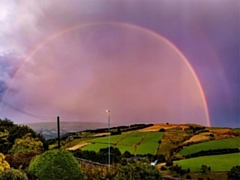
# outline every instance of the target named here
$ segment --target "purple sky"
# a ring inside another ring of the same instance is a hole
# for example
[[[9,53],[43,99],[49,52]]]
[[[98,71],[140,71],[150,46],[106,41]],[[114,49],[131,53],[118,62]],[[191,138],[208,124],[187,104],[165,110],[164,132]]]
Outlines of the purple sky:
[[[131,0],[100,1],[96,0],[44,1],[14,1],[2,0],[0,6],[0,97],[6,102],[22,110],[35,114],[48,117],[61,116],[62,121],[94,121],[103,122],[107,121],[106,108],[111,110],[111,121],[116,124],[149,123],[196,123],[208,125],[202,92],[193,73],[186,61],[187,60],[195,71],[205,96],[212,126],[220,126],[239,127],[240,123],[239,40],[239,24],[240,20],[239,11],[240,2],[233,0],[203,0],[199,1],[175,0]],[[0,118],[7,117],[17,123],[26,122],[36,122],[41,120],[27,116],[12,109],[2,103],[0,111]],[[47,121],[52,121],[51,117]]]

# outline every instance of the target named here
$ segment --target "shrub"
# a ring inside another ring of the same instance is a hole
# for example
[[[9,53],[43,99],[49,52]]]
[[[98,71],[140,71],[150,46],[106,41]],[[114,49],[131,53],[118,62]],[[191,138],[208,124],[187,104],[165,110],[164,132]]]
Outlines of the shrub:
[[[10,167],[9,163],[5,160],[5,158],[4,154],[0,153],[0,173],[10,168]]]
[[[146,180],[144,179],[151,180],[162,180],[162,177],[159,171],[155,166],[151,166],[147,164],[137,163],[139,162],[133,164],[129,164],[125,166],[120,166],[115,174],[113,179],[116,180],[123,180],[127,179],[136,180]]]
[[[165,132],[165,130],[166,129],[162,128],[158,131],[161,132]]]
[[[17,169],[21,168],[23,170],[28,168],[31,161],[33,157],[34,157],[39,154],[37,154],[32,152],[28,152],[24,153],[20,153],[16,155],[15,156],[11,154],[7,154],[5,158],[8,163],[9,163],[12,168]]]
[[[229,180],[239,180],[240,178],[240,166],[233,166],[235,167],[231,167],[233,168],[227,173],[228,179]]]
[[[70,180],[68,179],[75,180],[79,180],[83,179],[83,175],[81,170],[77,161],[71,153],[65,150],[61,150],[58,149],[54,150],[47,151],[41,155],[37,156],[30,164],[29,168],[29,172],[34,175],[40,180],[50,179],[53,180],[60,180],[58,179],[65,180]]]
[[[163,166],[159,169],[162,171],[164,171],[168,169],[164,166]]]
[[[170,160],[169,159],[166,163],[166,166],[172,166],[173,164],[174,163]]]
[[[27,175],[23,172],[22,171],[11,168],[4,171],[5,172],[0,173],[0,180],[28,180]]]

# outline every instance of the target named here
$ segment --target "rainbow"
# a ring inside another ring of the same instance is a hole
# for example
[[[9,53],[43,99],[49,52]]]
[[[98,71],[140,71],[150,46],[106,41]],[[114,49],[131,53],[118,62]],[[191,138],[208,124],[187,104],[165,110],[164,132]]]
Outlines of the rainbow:
[[[211,126],[208,108],[206,98],[202,87],[199,79],[196,73],[190,63],[181,51],[172,43],[169,40],[153,31],[146,28],[131,24],[119,22],[93,22],[95,23],[79,24],[68,27],[56,32],[39,43],[30,51],[26,57],[22,62],[19,67],[15,72],[12,79],[15,77],[23,65],[27,62],[42,48],[49,42],[61,36],[74,30],[75,30],[91,26],[102,25],[106,24],[107,25],[112,25],[128,27],[139,31],[145,32],[149,34],[153,37],[157,39],[162,40],[177,52],[180,56],[189,69],[193,76],[197,84],[203,103],[208,126]]]

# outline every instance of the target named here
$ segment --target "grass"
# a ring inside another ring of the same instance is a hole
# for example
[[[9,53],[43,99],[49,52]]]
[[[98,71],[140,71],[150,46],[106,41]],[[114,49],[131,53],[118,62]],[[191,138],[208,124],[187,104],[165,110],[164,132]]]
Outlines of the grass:
[[[240,153],[232,153],[234,154],[216,155],[210,156],[206,156],[194,158],[186,159],[184,160],[174,161],[174,164],[178,164],[180,166],[184,169],[188,169],[188,167],[191,171],[192,172],[201,172],[201,167],[203,164],[211,167],[211,171],[228,171],[234,166],[240,165]]]
[[[127,134],[127,136],[118,143],[121,145],[125,145],[129,146],[130,144],[130,146],[135,144],[139,142],[143,139],[146,134],[147,133],[143,133],[137,132],[138,133],[133,133]]]
[[[162,138],[163,134],[163,132],[136,132],[132,133],[128,133],[119,135],[115,135],[110,137],[111,146],[118,148],[123,154],[126,150],[133,154],[154,154],[157,150],[159,145],[158,142]],[[108,136],[104,137],[95,138],[87,140],[88,142],[93,143],[88,145],[80,149],[84,150],[92,150],[98,152],[101,148],[105,148],[108,147]]]
[[[236,128],[234,129],[235,131],[240,133],[240,128]]]
[[[108,146],[108,144],[103,144],[97,143],[95,144],[90,144],[86,146],[85,145],[82,149],[81,147],[81,150],[85,150],[99,152],[99,150],[103,148],[107,148]]]
[[[87,141],[91,142],[98,143],[103,143],[107,144],[109,139],[108,139],[109,137],[107,136],[103,137],[94,138]],[[124,134],[120,134],[122,135],[118,135],[110,136],[110,139],[111,144],[112,144],[116,143],[122,139],[127,135]]]
[[[119,149],[122,154],[126,151],[127,151],[133,154],[134,150],[134,146],[132,145],[127,146],[125,145],[116,145],[118,146],[114,146]]]
[[[238,148],[240,147],[240,143],[239,138],[231,138],[227,139],[215,140],[201,143],[192,145],[185,148],[180,151],[179,153],[184,156],[199,152],[199,151],[204,150],[202,151],[212,150],[228,148]]]
[[[159,145],[158,142],[158,141],[162,139],[163,133],[164,132],[151,132],[153,133],[148,133],[145,138],[141,144],[137,147],[136,154],[155,154],[157,150]]]

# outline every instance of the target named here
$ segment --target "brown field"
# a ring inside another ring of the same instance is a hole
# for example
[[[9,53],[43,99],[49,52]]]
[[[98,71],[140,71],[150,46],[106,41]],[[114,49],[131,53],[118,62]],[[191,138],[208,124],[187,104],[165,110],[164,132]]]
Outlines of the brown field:
[[[93,137],[97,137],[108,136],[110,134],[107,132],[105,133],[100,133],[93,135]]]
[[[217,139],[223,139],[227,138],[240,137],[240,133],[238,133],[232,129],[228,128],[217,129],[215,128],[209,128],[209,131],[214,134],[216,140]]]
[[[197,143],[211,140],[211,137],[209,135],[212,133],[208,132],[204,132],[206,133],[201,133],[193,136],[188,140],[184,141],[183,144],[184,145],[191,143]]]
[[[154,124],[153,126],[149,127],[139,130],[137,131],[141,132],[145,132],[158,131],[161,129],[165,129],[166,130],[178,128],[179,129],[185,129],[189,127],[190,126],[185,125],[169,124]]]

